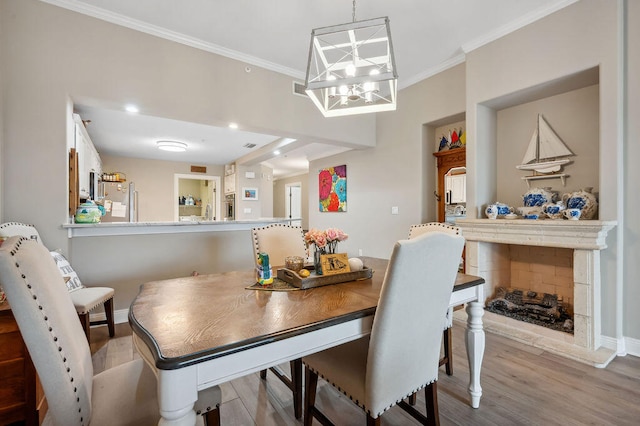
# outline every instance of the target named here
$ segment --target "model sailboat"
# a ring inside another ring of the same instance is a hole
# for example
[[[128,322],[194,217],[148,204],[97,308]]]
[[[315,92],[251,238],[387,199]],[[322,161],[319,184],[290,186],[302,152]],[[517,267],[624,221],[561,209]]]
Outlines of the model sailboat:
[[[563,165],[568,163],[572,160],[567,157],[575,156],[548,124],[541,114],[538,114],[538,122],[521,164],[516,166],[517,169],[524,170],[533,170],[535,175],[537,173],[544,174],[555,173],[561,170]]]

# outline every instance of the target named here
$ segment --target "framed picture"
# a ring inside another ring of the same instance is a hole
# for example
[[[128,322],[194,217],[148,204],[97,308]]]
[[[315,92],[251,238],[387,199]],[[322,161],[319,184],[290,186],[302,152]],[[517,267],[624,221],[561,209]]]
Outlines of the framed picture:
[[[347,165],[340,165],[319,170],[318,182],[319,186],[319,212],[347,212]]]
[[[242,190],[242,200],[258,200],[258,190],[257,188],[243,187]]]
[[[335,254],[324,254],[320,256],[321,267],[323,275],[331,275],[343,273],[350,272],[350,266],[348,260],[348,253],[337,253]]]

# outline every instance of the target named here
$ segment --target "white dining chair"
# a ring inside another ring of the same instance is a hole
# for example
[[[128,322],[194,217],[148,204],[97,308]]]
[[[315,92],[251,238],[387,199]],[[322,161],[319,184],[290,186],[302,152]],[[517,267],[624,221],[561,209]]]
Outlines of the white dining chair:
[[[284,224],[272,224],[264,227],[252,228],[252,236],[254,252],[254,259],[257,261],[258,254],[266,252],[269,256],[269,261],[271,266],[285,266],[285,257],[292,256],[299,256],[306,260],[306,248],[302,228]],[[295,359],[290,362],[291,377],[288,377],[279,366],[269,368],[292,392],[294,403],[294,413],[296,418],[301,418],[302,414],[302,400],[303,396],[302,373],[302,359]],[[261,379],[266,379],[267,374],[267,370],[261,370],[260,375]]]
[[[82,284],[69,263],[63,258],[59,257],[63,255],[52,252],[53,256],[60,260],[59,265],[59,270],[67,280],[74,280],[67,288],[70,294],[79,319],[82,325],[87,341],[90,341],[90,327],[93,325],[107,325],[110,337],[115,336],[114,311],[113,300],[115,292],[113,288],[105,287],[87,287]],[[36,241],[44,245],[37,230],[33,225],[14,222],[8,222],[0,225],[0,237],[22,236]],[[90,320],[90,312],[102,305],[104,309],[106,320]]]
[[[160,418],[155,375],[141,358],[108,369],[94,376],[90,348],[77,318],[74,306],[63,279],[46,247],[26,238],[16,236],[4,241],[0,247],[0,281],[10,304],[21,334],[37,372],[44,391],[48,408],[43,424],[63,426],[81,425],[110,426],[157,425]],[[194,422],[219,425],[219,406],[222,398],[219,387],[213,387],[198,394],[198,401],[193,408],[204,416],[195,416]]]
[[[391,407],[398,405],[423,424],[439,425],[439,418],[437,396],[437,383],[442,332],[461,253],[464,245],[464,239],[460,236],[441,233],[431,233],[408,240],[401,240],[395,244],[383,282],[370,335],[360,339],[304,357],[306,387],[305,392],[304,424],[311,426],[314,416],[323,424],[331,423],[315,405],[317,381],[319,376],[342,392],[366,412],[368,425],[379,425],[381,415]],[[403,400],[424,387],[425,391],[427,416]]]
[[[453,308],[449,308],[447,311],[447,320],[446,327],[443,333],[444,356],[440,360],[440,366],[445,365],[446,374],[450,376],[453,375],[453,361],[452,338],[452,330]],[[453,226],[446,223],[434,222],[412,225],[409,231],[409,239],[422,235],[429,232],[442,232],[454,235],[461,235],[461,231],[459,227]]]

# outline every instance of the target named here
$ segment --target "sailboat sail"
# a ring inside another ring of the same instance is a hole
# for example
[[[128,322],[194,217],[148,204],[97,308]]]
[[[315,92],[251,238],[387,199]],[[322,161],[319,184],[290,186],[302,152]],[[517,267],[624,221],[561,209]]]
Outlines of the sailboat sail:
[[[530,141],[521,164],[515,167],[522,170],[531,170],[541,173],[553,173],[559,171],[563,165],[571,161],[568,157],[574,155],[550,126],[543,117],[539,113],[537,126]]]

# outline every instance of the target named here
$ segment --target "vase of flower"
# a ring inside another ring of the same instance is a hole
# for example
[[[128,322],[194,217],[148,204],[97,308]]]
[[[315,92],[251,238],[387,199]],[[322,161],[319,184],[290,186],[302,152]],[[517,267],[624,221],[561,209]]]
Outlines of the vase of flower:
[[[314,268],[316,275],[322,275],[321,258],[321,254],[326,254],[324,249],[322,249],[316,248],[314,252]]]
[[[317,275],[322,275],[322,270],[320,260],[320,256],[323,254],[335,254],[338,242],[346,240],[349,236],[341,230],[336,228],[328,228],[327,230],[323,231],[312,229],[307,232],[304,237],[307,248],[313,245],[315,249],[313,258],[315,271]]]

